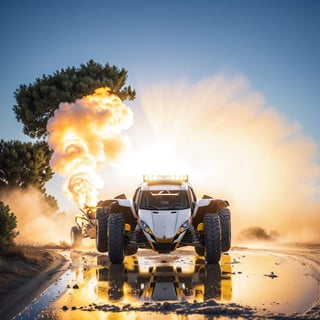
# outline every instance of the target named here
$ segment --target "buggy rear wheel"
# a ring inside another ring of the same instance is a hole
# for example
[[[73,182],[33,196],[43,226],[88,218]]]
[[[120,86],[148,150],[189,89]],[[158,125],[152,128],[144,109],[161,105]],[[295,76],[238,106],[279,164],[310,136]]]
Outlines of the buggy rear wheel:
[[[212,264],[220,262],[222,248],[221,247],[221,233],[220,220],[218,214],[206,214],[204,218],[204,234],[205,254],[205,258],[208,264]]]
[[[96,247],[99,252],[107,252],[108,250],[108,208],[106,207],[99,207],[96,212]]]
[[[70,233],[71,243],[71,247],[74,248],[79,248],[77,247],[81,246],[82,240],[82,231],[80,226],[78,225],[72,227]]]

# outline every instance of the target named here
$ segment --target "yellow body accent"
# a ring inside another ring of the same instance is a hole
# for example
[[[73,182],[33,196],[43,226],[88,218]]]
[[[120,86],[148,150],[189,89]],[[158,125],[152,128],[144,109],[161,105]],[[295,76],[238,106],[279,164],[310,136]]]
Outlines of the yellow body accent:
[[[130,231],[131,229],[131,228],[130,224],[127,224],[126,222],[125,227],[125,231]]]
[[[199,223],[197,227],[197,231],[203,231],[203,223]]]
[[[167,239],[160,238],[156,238],[156,241],[159,243],[168,243],[172,242],[172,238],[165,238]]]
[[[138,261],[136,257],[137,256],[126,256],[124,262],[125,266],[128,271],[133,271],[135,270],[135,266],[138,265]]]

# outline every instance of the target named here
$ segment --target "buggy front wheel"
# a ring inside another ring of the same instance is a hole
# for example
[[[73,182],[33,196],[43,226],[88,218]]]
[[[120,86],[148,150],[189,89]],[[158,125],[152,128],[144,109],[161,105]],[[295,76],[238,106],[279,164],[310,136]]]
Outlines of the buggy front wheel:
[[[229,209],[227,208],[219,208],[218,213],[220,220],[221,230],[222,252],[226,252],[230,250],[231,246],[231,214]]]
[[[205,254],[205,258],[208,264],[212,264],[220,262],[222,248],[221,245],[221,229],[219,216],[216,214],[206,214],[204,218],[204,234]]]
[[[123,263],[124,257],[124,229],[125,223],[124,216],[120,213],[111,213],[109,217],[108,226],[108,242],[109,247],[108,249],[110,262],[114,264],[119,264]]]

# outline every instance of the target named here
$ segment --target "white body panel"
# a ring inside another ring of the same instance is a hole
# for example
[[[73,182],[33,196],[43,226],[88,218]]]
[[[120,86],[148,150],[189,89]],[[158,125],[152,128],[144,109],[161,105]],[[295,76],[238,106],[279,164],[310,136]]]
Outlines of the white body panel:
[[[137,215],[135,211],[135,208],[134,208],[132,200],[128,199],[116,199],[116,200],[120,206],[125,207],[127,207],[131,209],[133,216],[137,218]]]
[[[155,211],[147,210],[143,210],[139,210],[139,215],[140,219],[146,223],[152,231],[154,235],[157,239],[170,239],[175,237],[179,229],[184,222],[188,221],[191,215],[191,209],[179,210],[171,210],[167,211],[167,210],[160,211],[154,210]]]
[[[133,207],[133,205],[132,200],[128,199],[116,199],[116,200],[119,204],[120,205],[126,207]]]
[[[212,200],[213,199],[201,199],[197,201],[195,207],[193,215],[193,217],[195,217],[199,208],[202,207],[208,206]]]

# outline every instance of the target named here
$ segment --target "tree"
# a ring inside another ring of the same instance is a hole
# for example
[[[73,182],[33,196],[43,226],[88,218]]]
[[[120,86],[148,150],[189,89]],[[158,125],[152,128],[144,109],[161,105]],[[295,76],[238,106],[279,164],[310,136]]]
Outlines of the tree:
[[[8,205],[6,205],[2,202],[0,202],[0,255],[1,255],[5,254],[8,250],[14,246],[15,246],[14,239],[15,238],[17,234],[15,230],[17,226],[17,221],[16,217],[12,212],[11,214],[10,209]]]
[[[50,167],[49,162],[52,153],[49,149],[47,143],[43,141],[34,143],[28,142],[22,142],[15,140],[7,142],[3,140],[0,140],[0,191],[9,191],[16,188],[25,188],[32,186],[40,190],[44,198],[52,209],[54,211],[58,209],[57,201],[52,196],[45,194],[45,183],[53,177],[53,172]]]
[[[41,190],[44,190],[45,183],[52,177],[53,173],[50,167],[49,162],[52,152],[50,151],[46,142],[38,142],[34,143],[28,142],[21,142],[16,140],[8,141],[0,140],[0,189],[7,188],[7,189],[19,187],[20,188],[25,188],[31,185]]]
[[[127,71],[108,64],[104,66],[95,62],[91,59],[86,65],[82,64],[80,68],[70,67],[57,71],[52,75],[43,75],[42,78],[37,78],[33,84],[25,85],[21,85],[14,93],[17,104],[13,108],[17,120],[23,123],[23,132],[33,138],[45,138],[47,135],[46,127],[48,119],[54,115],[54,111],[58,108],[61,102],[72,102],[86,95],[91,94],[98,88],[107,86],[111,88],[112,92],[118,95],[121,100],[134,100],[136,93],[130,86],[125,86],[127,78]]]

